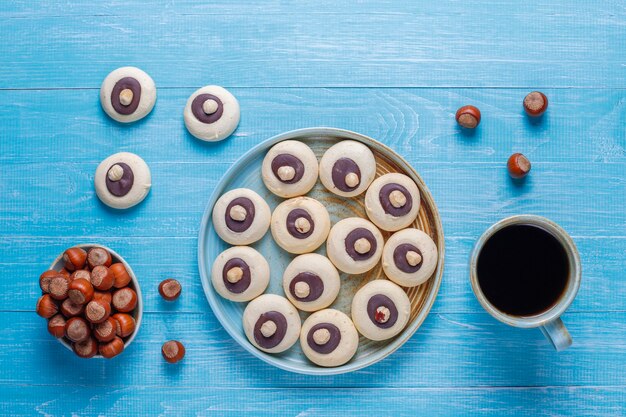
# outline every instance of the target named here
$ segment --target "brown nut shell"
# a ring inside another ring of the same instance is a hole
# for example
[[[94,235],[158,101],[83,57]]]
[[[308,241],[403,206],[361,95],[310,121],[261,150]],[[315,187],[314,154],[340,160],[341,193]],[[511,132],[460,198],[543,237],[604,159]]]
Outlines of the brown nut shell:
[[[182,343],[176,340],[166,341],[162,346],[162,355],[165,360],[169,363],[176,363],[183,359],[185,355],[185,349]]]
[[[91,282],[91,274],[88,270],[82,269],[73,272],[70,277],[72,281],[80,278],[85,279]]]
[[[63,337],[65,333],[65,329],[66,321],[64,317],[60,314],[56,314],[56,315],[49,319],[47,328],[50,334],[57,338]]]
[[[61,301],[68,297],[69,284],[71,279],[59,274],[50,280],[49,287],[49,292],[52,297],[56,300]]]
[[[85,319],[81,317],[74,317],[67,320],[65,328],[65,335],[70,341],[75,342],[80,342],[88,339],[91,335],[91,331],[89,323]]]
[[[62,275],[58,272],[53,270],[47,270],[40,275],[39,282],[40,287],[43,293],[49,293],[49,289],[50,281],[54,278],[60,275]]]
[[[118,355],[123,352],[124,348],[124,343],[121,338],[116,336],[114,339],[109,342],[99,344],[99,351],[102,356],[108,359],[112,358]]]
[[[78,304],[74,304],[71,299],[67,298],[62,303],[60,307],[60,311],[66,318],[70,318],[82,315],[84,311],[85,305]]]
[[[92,284],[84,278],[79,278],[72,281],[69,285],[68,296],[74,304],[87,304],[93,298],[94,290]]]
[[[112,262],[112,258],[110,253],[106,249],[99,247],[94,247],[88,250],[87,257],[87,262],[90,268],[92,269],[97,266],[102,265],[109,267]]]
[[[99,342],[109,342],[115,338],[116,334],[117,321],[110,317],[101,323],[95,325],[93,330],[93,334]]]
[[[110,304],[100,301],[92,300],[86,305],[85,310],[85,318],[90,322],[94,324],[98,324],[104,322],[110,316],[111,312],[111,308]]]
[[[44,294],[38,299],[36,307],[36,311],[38,315],[46,319],[50,318],[55,315],[58,311],[58,307],[56,303],[52,297],[48,294]]]
[[[179,281],[170,278],[165,280],[160,283],[158,289],[160,294],[165,300],[169,301],[173,301],[177,299],[180,295],[182,290],[182,287]]]
[[[77,342],[72,344],[72,349],[76,355],[82,358],[91,358],[98,353],[98,343],[93,337],[89,337],[89,338],[81,342]]]
[[[92,300],[98,300],[104,302],[108,304],[111,304],[112,300],[112,293],[109,291],[94,291],[94,295]]]
[[[476,107],[471,105],[467,105],[458,109],[455,116],[456,120],[458,124],[465,128],[470,129],[476,128],[479,124],[481,120],[481,114],[480,110]]]
[[[529,116],[536,117],[540,116],[547,110],[548,106],[548,100],[546,96],[542,93],[538,91],[533,91],[526,96],[523,101],[523,105],[526,112]]]
[[[125,313],[131,312],[136,307],[137,303],[137,295],[135,291],[128,287],[125,287],[114,292],[112,299],[112,304],[115,309],[120,312]]]
[[[95,289],[102,291],[109,290],[113,286],[114,280],[114,276],[112,272],[106,266],[100,265],[93,268],[91,272],[91,282]]]
[[[129,336],[133,334],[135,330],[136,326],[135,319],[131,315],[124,313],[118,313],[111,316],[111,318],[115,321],[116,327],[116,332],[117,336],[124,338]]]
[[[524,177],[530,172],[531,168],[531,163],[522,153],[516,153],[511,155],[507,162],[507,167],[509,174],[512,178],[519,179]]]
[[[116,263],[111,265],[109,269],[114,275],[114,282],[113,286],[116,288],[122,288],[126,286],[131,282],[131,278],[126,269],[122,263]]]
[[[84,268],[85,263],[87,257],[87,253],[81,248],[77,247],[73,247],[66,250],[63,255],[64,266],[66,270],[71,271]]]

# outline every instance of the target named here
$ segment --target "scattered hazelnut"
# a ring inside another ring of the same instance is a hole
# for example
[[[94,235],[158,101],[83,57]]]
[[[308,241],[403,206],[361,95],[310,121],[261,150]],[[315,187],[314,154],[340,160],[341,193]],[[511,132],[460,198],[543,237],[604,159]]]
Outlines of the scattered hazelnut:
[[[418,265],[422,262],[422,257],[418,252],[412,251],[407,251],[406,256],[407,263],[411,266],[414,267]]]
[[[109,267],[110,272],[112,272],[114,277],[114,282],[113,286],[116,288],[122,288],[126,286],[131,282],[131,278],[126,269],[122,263],[115,263]]]
[[[177,280],[169,278],[163,281],[159,284],[159,293],[165,300],[170,301],[176,300],[180,296],[182,288],[181,284]]]
[[[542,115],[547,109],[548,105],[548,100],[546,96],[542,93],[538,91],[533,91],[526,96],[523,101],[523,105],[526,112],[529,116],[537,117]]]
[[[267,338],[272,336],[276,333],[277,329],[277,326],[275,322],[271,320],[268,320],[263,323],[260,329],[261,334],[265,337]]]
[[[325,328],[321,328],[316,330],[313,334],[313,338],[314,342],[318,345],[324,345],[329,342],[330,338],[330,331]]]
[[[304,234],[310,231],[311,227],[311,226],[310,222],[304,217],[300,217],[295,220],[295,224],[294,225],[297,231],[300,233]]]
[[[43,294],[39,299],[36,306],[36,311],[38,315],[44,318],[50,318],[55,315],[58,311],[58,307],[52,297],[48,294]]]
[[[360,181],[358,175],[355,173],[351,172],[346,175],[345,179],[345,183],[347,186],[352,188],[357,187]]]
[[[92,299],[92,300],[96,300],[101,301],[108,304],[111,304],[112,300],[112,293],[108,291],[94,291],[94,295]]]
[[[389,195],[389,200],[393,207],[398,208],[400,208],[406,205],[407,201],[407,200],[406,196],[402,192],[398,190],[393,190]]]
[[[119,97],[120,104],[124,106],[129,106],[131,103],[133,99],[134,95],[132,90],[130,89],[124,89],[120,92]]]
[[[97,341],[92,337],[90,337],[85,340],[80,342],[72,343],[72,349],[76,355],[82,358],[91,358],[98,353],[98,346]]]
[[[375,315],[375,320],[379,323],[385,323],[389,320],[390,316],[390,311],[387,307],[383,306],[379,306],[376,310]]]
[[[98,324],[103,322],[110,316],[111,310],[111,306],[103,301],[98,301],[92,300],[86,305],[85,310],[85,318],[90,322],[94,324]]]
[[[117,336],[122,337],[127,337],[131,335],[135,330],[135,326],[136,326],[134,318],[131,315],[123,313],[117,313],[110,317],[115,321],[115,331]]]
[[[247,211],[246,210],[243,206],[239,205],[235,205],[230,209],[229,214],[230,218],[235,221],[241,222],[245,220],[247,215]]]
[[[528,174],[531,169],[531,163],[523,154],[519,153],[515,153],[509,157],[507,164],[509,174],[512,178],[519,179],[524,177]]]
[[[135,291],[130,288],[126,287],[114,292],[112,298],[112,304],[115,309],[120,312],[125,313],[132,311],[136,307],[137,303],[137,295]]]
[[[165,342],[162,346],[162,354],[164,359],[169,363],[176,363],[183,359],[185,355],[185,349],[181,342],[174,340]]]
[[[60,338],[64,336],[65,332],[65,328],[66,322],[65,318],[60,314],[57,314],[48,320],[48,332],[56,338]]]
[[[114,339],[116,335],[116,329],[117,323],[115,319],[109,317],[104,322],[94,325],[93,333],[97,340],[101,342],[108,342]]]
[[[203,111],[206,115],[210,115],[215,113],[219,107],[218,103],[215,100],[211,99],[207,99],[209,100],[205,100],[202,106]]]
[[[62,302],[60,309],[62,314],[67,318],[75,317],[83,314],[85,305],[79,304],[75,304],[68,298]]]
[[[59,274],[55,277],[50,280],[49,288],[49,292],[52,297],[56,300],[61,301],[68,297],[68,291],[70,282],[70,278],[68,278]]]
[[[111,255],[106,249],[99,247],[92,247],[87,254],[87,261],[90,268],[92,269],[97,266],[102,265],[107,267],[111,266],[112,260]]]
[[[295,176],[296,172],[294,168],[290,166],[286,165],[288,166],[281,166],[277,171],[278,177],[283,181],[288,181],[292,180]]]
[[[354,248],[356,252],[360,254],[364,254],[368,253],[371,249],[371,245],[369,241],[365,238],[358,238],[354,244]]]
[[[80,269],[73,272],[70,277],[72,281],[73,280],[80,278],[85,279],[91,282],[91,273],[88,271],[84,269]]]
[[[85,264],[87,257],[87,253],[81,248],[77,247],[73,247],[65,251],[63,255],[63,259],[65,263],[65,268],[69,271],[73,271],[78,269],[82,269]]]
[[[233,267],[227,271],[227,281],[233,284],[237,283],[238,282],[242,279],[243,275],[243,269],[240,267]]]
[[[69,276],[71,275],[69,271],[64,268],[63,268],[58,272],[62,275],[67,277],[71,277]]]
[[[458,109],[456,113],[456,120],[459,125],[465,128],[471,129],[476,128],[479,124],[481,120],[481,115],[480,110],[476,107],[471,105],[467,105]]]
[[[91,282],[94,288],[102,291],[110,289],[113,285],[114,281],[114,276],[112,272],[106,266],[100,265],[93,268],[91,272]]]
[[[89,302],[93,297],[94,291],[93,287],[91,283],[85,279],[80,278],[72,281],[69,285],[68,296],[73,304],[85,304]]]
[[[116,336],[109,342],[99,344],[99,351],[101,355],[105,358],[109,359],[114,357],[118,355],[123,352],[124,348],[124,343],[121,338]]]
[[[294,288],[294,292],[297,298],[301,298],[299,299],[306,298],[310,293],[310,287],[307,283],[303,281],[300,281],[295,284]]]
[[[86,320],[80,317],[74,317],[67,320],[65,328],[65,335],[70,341],[75,342],[79,342],[83,341],[87,339],[91,336],[91,332],[89,324]]]

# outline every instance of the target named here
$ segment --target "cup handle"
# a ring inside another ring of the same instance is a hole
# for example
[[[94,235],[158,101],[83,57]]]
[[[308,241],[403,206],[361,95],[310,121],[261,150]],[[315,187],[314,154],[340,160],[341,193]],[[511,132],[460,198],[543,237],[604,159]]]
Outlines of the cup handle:
[[[562,351],[566,349],[571,346],[572,342],[572,338],[569,332],[560,318],[557,318],[553,320],[540,327],[540,329],[544,335],[551,343],[556,350],[557,351]]]

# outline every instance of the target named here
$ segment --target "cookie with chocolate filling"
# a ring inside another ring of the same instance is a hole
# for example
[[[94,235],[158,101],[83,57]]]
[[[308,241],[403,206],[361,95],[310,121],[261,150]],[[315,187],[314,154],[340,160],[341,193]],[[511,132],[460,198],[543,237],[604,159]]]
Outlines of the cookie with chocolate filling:
[[[156,99],[156,87],[152,78],[146,73],[140,69],[135,67],[123,67],[115,70],[108,74],[101,85],[100,94],[100,98],[101,106],[108,116],[121,123],[129,123],[141,119],[149,114],[155,105]]]
[[[342,365],[346,363],[353,357],[357,350],[359,339],[358,333],[353,323],[347,315],[337,310],[331,309],[326,309],[314,313],[307,318],[303,324],[300,336],[300,341],[301,349],[308,359],[320,366],[327,367],[334,367]]]
[[[252,190],[244,188],[240,188],[229,191],[221,196],[217,201],[214,206],[212,214],[212,220],[216,233],[225,241],[233,245],[247,245],[255,242],[261,239],[265,234],[269,227],[271,216],[271,212],[269,207],[265,200]]]
[[[326,257],[313,253],[300,255],[294,258],[284,271],[283,278],[283,288],[287,297],[298,309],[308,312],[316,311],[327,307],[333,303],[337,296],[340,288],[340,277],[338,272],[332,263]]]
[[[387,231],[396,231],[411,225],[418,215],[420,206],[420,193],[418,188],[414,181],[409,177],[405,175],[397,173],[390,173],[381,176],[374,181],[367,190],[365,198],[365,205],[367,214],[371,221],[380,228]]]
[[[436,270],[438,257],[437,246],[429,235],[418,229],[411,228],[399,231],[392,235],[386,243],[383,250],[382,263],[383,269],[387,277],[394,282],[405,287],[413,287],[421,284],[428,280]]]
[[[262,169],[262,178],[265,185],[270,191],[280,197],[289,198],[303,195],[309,192],[316,183],[318,175],[318,162],[316,156],[309,146],[301,142],[293,140],[287,140],[274,145],[268,152],[263,160]]]
[[[316,200],[308,197],[298,197],[285,201],[276,207],[272,214],[271,225],[271,233],[276,243],[282,248],[290,253],[299,254],[311,252],[317,249],[325,241],[330,229],[330,218],[326,209],[323,204]]]
[[[344,219],[338,222],[331,228],[327,242],[327,255],[334,265],[340,270],[349,274],[358,274],[366,272],[374,268],[380,259],[384,243],[382,234],[374,224],[365,219],[355,217]]]
[[[211,272],[211,278],[213,286],[218,293],[223,297],[232,301],[241,302],[250,301],[263,293],[269,284],[270,274],[270,268],[268,263],[264,257],[257,251],[251,247],[243,246],[236,246],[228,249],[219,254],[215,260]]]
[[[246,336],[252,345],[261,350],[268,353],[279,353],[285,351],[295,344],[300,334],[301,326],[300,318],[297,310],[286,298],[273,294],[265,294],[256,298],[249,303],[243,313],[243,325]]]
[[[376,163],[375,158],[371,150],[365,145],[359,142],[350,140],[344,140],[330,147],[321,158],[319,171],[321,183],[330,191],[340,196],[347,197],[351,197],[358,196],[366,190],[374,179],[376,172]]]
[[[189,98],[184,109],[184,118],[185,126],[192,135],[199,139],[212,142],[223,140],[232,134],[236,129],[239,123],[240,117],[240,108],[237,99],[227,90],[221,87],[213,85],[209,85],[196,90]]]
[[[151,187],[151,175],[149,167],[142,158],[137,155],[126,152],[121,152],[110,156],[101,162],[95,171],[94,182],[96,193],[100,200],[105,204],[110,207],[118,209],[126,209],[136,205],[145,199],[149,192]]]
[[[411,306],[409,298],[401,287],[388,280],[378,279],[368,283],[357,291],[353,298],[351,312],[353,322],[360,334],[369,339],[377,341],[389,339],[400,333],[405,327],[409,319]]]

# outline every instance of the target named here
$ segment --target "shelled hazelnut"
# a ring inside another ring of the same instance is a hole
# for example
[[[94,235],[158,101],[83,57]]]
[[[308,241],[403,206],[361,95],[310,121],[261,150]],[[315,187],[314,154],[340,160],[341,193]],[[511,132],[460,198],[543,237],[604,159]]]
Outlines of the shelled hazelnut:
[[[51,335],[70,345],[77,356],[84,358],[91,358],[99,354],[106,358],[111,358],[119,354],[124,350],[126,341],[136,332],[135,310],[139,301],[130,276],[124,264],[113,258],[107,249],[100,247],[93,247],[87,251],[79,247],[72,247],[63,253],[59,270],[52,269],[44,272],[39,276],[39,285],[43,295],[38,299],[36,309],[37,314],[47,319],[47,329]]]
[[[182,288],[181,284],[175,279],[170,278],[161,282],[158,287],[160,295],[167,301],[173,301],[177,299],[181,294]]]
[[[169,363],[176,363],[183,359],[185,355],[185,349],[181,342],[174,340],[165,342],[162,346],[162,355],[165,360]]]

